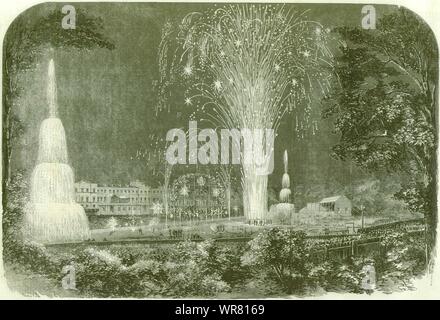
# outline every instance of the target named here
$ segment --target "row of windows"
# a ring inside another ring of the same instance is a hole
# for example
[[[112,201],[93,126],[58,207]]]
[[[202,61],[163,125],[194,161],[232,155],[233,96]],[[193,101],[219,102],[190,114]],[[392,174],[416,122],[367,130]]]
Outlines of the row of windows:
[[[97,208],[97,205],[93,204],[89,205],[84,206],[87,207]]]
[[[137,190],[129,189],[131,190],[123,189],[124,190],[116,189],[98,189],[98,193],[139,193],[143,194],[148,192],[145,190]],[[89,192],[89,188],[79,188],[75,188],[75,192]],[[90,192],[92,193],[96,193],[96,189],[92,188],[90,188]],[[153,193],[157,193],[159,191],[152,191]]]
[[[115,206],[115,211],[129,211],[138,210],[141,209],[134,206],[127,206],[129,207],[123,206],[117,206],[116,208]]]
[[[96,197],[81,196],[77,196],[76,199],[77,202],[89,202],[90,199],[90,202],[95,202],[95,200],[98,202],[106,202],[106,197]],[[141,201],[147,201],[147,197],[139,197],[137,198],[130,198],[131,203],[132,202]]]
[[[134,206],[117,206],[114,211],[133,211],[140,210],[140,207]],[[98,205],[92,204],[84,206],[90,208],[98,208]],[[104,207],[100,207],[103,209],[104,209]],[[144,208],[145,210],[145,205]]]

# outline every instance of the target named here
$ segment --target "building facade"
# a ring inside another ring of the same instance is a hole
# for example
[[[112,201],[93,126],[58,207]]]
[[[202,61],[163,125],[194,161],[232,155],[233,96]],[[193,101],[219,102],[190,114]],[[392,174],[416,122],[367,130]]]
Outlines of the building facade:
[[[352,214],[352,204],[350,200],[346,196],[342,195],[324,198],[321,201],[313,203],[307,203],[306,207],[305,209],[309,211],[318,212],[331,212],[339,214],[350,215]]]
[[[192,213],[201,216],[226,216],[230,214],[237,217],[242,211],[242,203],[241,198],[230,185],[229,189],[224,186],[221,181],[214,176],[204,173],[188,173],[173,181],[169,191],[170,196],[169,207],[169,211],[176,216],[182,213]]]
[[[334,212],[340,214],[351,215],[352,207],[351,201],[348,198],[343,195],[337,195],[339,196],[335,196],[322,199],[319,203],[320,207],[327,211]]]
[[[109,185],[80,181],[75,184],[76,202],[83,206],[86,212],[90,215],[147,215],[162,216],[166,215],[164,196],[165,193],[163,188],[152,188],[138,181],[132,182],[128,185]],[[175,216],[185,214],[192,212],[201,215],[210,215],[221,216],[227,213],[237,217],[242,211],[242,204],[241,197],[231,190],[229,194],[215,183],[209,179],[196,175],[190,174],[184,176],[185,179],[176,180],[168,189],[168,215]]]
[[[162,193],[161,189],[151,188],[138,181],[132,182],[128,185],[107,185],[80,181],[75,184],[76,201],[83,206],[87,213],[99,215],[139,215],[152,214],[152,210],[153,204],[162,202]]]

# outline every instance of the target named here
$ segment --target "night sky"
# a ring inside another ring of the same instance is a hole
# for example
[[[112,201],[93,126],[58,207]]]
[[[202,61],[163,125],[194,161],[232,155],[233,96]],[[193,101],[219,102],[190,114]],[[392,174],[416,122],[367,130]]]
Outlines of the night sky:
[[[145,174],[146,161],[131,161],[137,150],[147,145],[151,133],[163,132],[163,137],[169,129],[168,122],[162,120],[167,117],[176,120],[180,115],[175,113],[155,115],[157,94],[153,85],[158,78],[158,64],[157,53],[161,29],[166,19],[172,17],[180,19],[189,12],[199,10],[211,5],[194,4],[190,6],[185,4],[152,4],[110,3],[94,4],[76,3],[75,8],[86,10],[90,15],[102,17],[104,24],[104,34],[117,46],[113,51],[98,49],[88,51],[57,49],[54,54],[58,89],[59,115],[65,126],[70,162],[75,171],[77,181],[82,179],[102,183],[124,183],[136,179],[146,180],[147,184],[154,185],[158,181],[149,181]],[[270,179],[271,184],[279,186],[282,172],[282,151],[289,149],[289,169],[294,184],[333,183],[348,184],[353,177],[367,175],[353,166],[330,158],[330,148],[338,139],[332,132],[332,123],[328,120],[321,120],[319,124],[320,129],[317,135],[300,140],[291,134],[292,118],[286,117],[283,121],[276,141],[275,170]],[[35,70],[23,74],[21,80],[25,89],[14,111],[27,127],[21,144],[13,147],[13,168],[31,171],[35,164],[38,145],[38,129],[41,122],[47,115],[47,105],[45,99],[46,73],[49,54],[41,59]],[[299,11],[308,10],[307,17],[330,28],[343,25],[354,26],[359,25],[361,20],[361,5],[294,5]],[[61,11],[62,4],[42,4],[28,10],[25,14],[32,20],[58,7]],[[376,5],[377,16],[393,11],[393,7]],[[187,127],[188,122],[182,122],[182,127]],[[181,100],[181,108],[187,108]]]

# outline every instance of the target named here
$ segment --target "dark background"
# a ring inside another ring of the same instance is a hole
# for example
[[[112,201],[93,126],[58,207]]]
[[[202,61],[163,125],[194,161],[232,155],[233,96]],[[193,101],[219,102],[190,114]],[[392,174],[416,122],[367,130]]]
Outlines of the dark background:
[[[92,182],[125,184],[132,180],[138,179],[153,187],[163,182],[151,174],[151,162],[133,159],[137,151],[149,149],[151,135],[162,136],[177,123],[187,129],[187,116],[192,110],[181,101],[171,101],[183,111],[156,114],[157,95],[154,84],[158,77],[158,64],[157,51],[164,22],[171,18],[180,19],[189,12],[200,10],[213,5],[201,4],[189,4],[75,3],[76,10],[83,9],[89,14],[104,19],[104,33],[115,45],[115,50],[95,49],[90,51],[71,49],[56,49],[53,55],[55,61],[58,90],[59,115],[65,127],[70,161],[76,176],[76,181],[87,180]],[[269,180],[270,185],[275,192],[280,189],[282,170],[282,153],[286,148],[289,153],[289,171],[295,191],[304,192],[318,186],[327,194],[352,187],[355,181],[374,179],[388,179],[388,174],[379,172],[374,175],[361,171],[349,162],[344,162],[330,158],[330,149],[339,138],[332,133],[332,120],[318,119],[319,132],[301,139],[294,134],[293,126],[294,116],[286,116],[282,121],[275,144],[275,169]],[[38,132],[41,121],[47,117],[46,88],[46,70],[50,55],[49,51],[42,59],[35,70],[23,73],[20,80],[26,89],[20,97],[19,106],[13,111],[25,124],[25,132],[19,145],[14,146],[12,158],[12,170],[21,169],[31,172],[35,164],[38,147]],[[361,5],[332,5],[324,4],[302,5],[290,5],[300,11],[308,10],[307,18],[318,21],[328,28],[345,25],[356,26],[362,22]],[[58,7],[60,11],[63,4],[41,4],[23,13],[30,21]],[[376,5],[377,18],[392,11],[397,7]],[[317,103],[314,108],[321,108]]]

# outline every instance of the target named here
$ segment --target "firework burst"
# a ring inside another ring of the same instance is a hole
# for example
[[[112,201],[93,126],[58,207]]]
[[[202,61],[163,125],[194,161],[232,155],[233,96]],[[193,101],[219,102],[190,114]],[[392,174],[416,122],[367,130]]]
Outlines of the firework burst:
[[[175,31],[168,22],[165,26],[159,52],[160,56],[161,87],[163,95],[158,107],[160,111],[165,107],[172,85],[182,85],[186,87],[186,99],[197,102],[198,111],[209,112],[208,118],[216,124],[229,128],[277,128],[281,119],[285,113],[293,113],[297,120],[297,131],[316,128],[311,120],[312,110],[312,97],[319,92],[325,94],[329,87],[329,75],[327,71],[331,65],[331,53],[326,44],[328,29],[324,29],[320,23],[306,19],[305,12],[298,12],[280,5],[253,5],[230,5],[202,13],[195,12],[188,14]]]
[[[295,128],[299,137],[304,136],[304,132],[310,131],[314,132],[317,128],[316,122],[311,120],[313,115],[312,100],[314,96],[327,93],[330,79],[329,70],[331,66],[331,53],[326,44],[327,31],[318,22],[307,20],[304,12],[298,12],[281,5],[267,5],[248,4],[244,5],[228,5],[201,13],[196,12],[188,14],[174,30],[170,24],[165,25],[162,42],[159,50],[161,79],[160,84],[161,100],[158,107],[159,112],[167,107],[167,98],[175,85],[185,87],[185,97],[191,101],[198,112],[203,113],[205,119],[225,128],[270,129],[277,129],[283,116],[287,113],[291,113],[295,120]],[[243,166],[243,190],[246,198],[244,207],[249,216],[259,220],[265,215],[267,198],[266,194],[267,177],[259,177],[255,172],[255,167]]]

